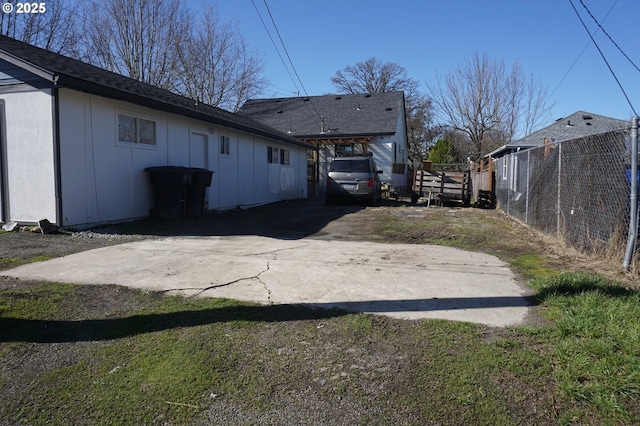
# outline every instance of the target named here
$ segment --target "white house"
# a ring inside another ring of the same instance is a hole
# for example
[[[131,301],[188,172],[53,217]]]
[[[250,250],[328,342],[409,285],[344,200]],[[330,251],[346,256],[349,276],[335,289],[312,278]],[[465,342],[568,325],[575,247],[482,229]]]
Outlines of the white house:
[[[307,196],[307,151],[314,148],[310,144],[255,121],[92,66],[0,35],[0,222],[35,223],[44,218],[61,226],[85,226],[147,217],[153,204],[153,195],[145,167],[170,165],[205,168],[214,172],[211,186],[206,191],[207,209],[226,209],[241,206],[251,206]]]
[[[310,169],[315,168],[316,180],[323,186],[331,160],[337,156],[366,151],[372,154],[378,166],[383,172],[380,179],[384,182],[393,182],[397,176],[401,185],[406,185],[406,166],[408,159],[408,147],[404,98],[404,93],[400,91],[369,94],[349,94],[248,100],[241,108],[238,113],[313,144],[319,148],[319,157],[312,159]]]

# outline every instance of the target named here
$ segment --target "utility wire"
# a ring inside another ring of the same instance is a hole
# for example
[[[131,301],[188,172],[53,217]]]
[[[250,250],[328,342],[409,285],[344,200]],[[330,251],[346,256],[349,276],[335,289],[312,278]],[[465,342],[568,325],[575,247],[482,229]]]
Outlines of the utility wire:
[[[572,0],[569,0],[570,3],[575,12],[583,26],[589,35],[592,41],[596,47],[617,83],[626,99],[629,105],[636,116],[639,116],[632,104],[623,87],[612,68],[604,55],[602,51],[596,42],[593,36],[584,22],[576,8]]]
[[[309,95],[304,86],[289,54],[282,37],[281,36],[276,23],[271,12],[266,0],[263,0],[267,11],[270,17],[271,21],[285,53],[302,89],[306,96],[309,98]],[[324,120],[323,116],[319,113],[313,102],[309,102],[311,105],[316,115],[320,118],[321,122]]]
[[[640,68],[636,65],[622,49],[613,39],[601,25],[598,21],[593,15],[588,8],[584,3],[583,0],[580,0],[580,2],[584,8],[597,25],[622,54],[632,65],[634,68],[640,72]]]
[[[251,0],[253,6],[265,30],[275,49],[283,65],[295,87],[298,92],[301,92],[287,65],[276,44],[274,40],[255,3],[254,0]]]
[[[562,84],[577,63],[580,58],[587,48],[591,43],[591,40],[589,40],[582,49],[572,64],[551,93],[548,97],[550,100]],[[616,0],[608,11],[604,17],[603,22],[605,21],[614,7],[617,3],[617,0]],[[596,34],[598,30],[597,29]]]

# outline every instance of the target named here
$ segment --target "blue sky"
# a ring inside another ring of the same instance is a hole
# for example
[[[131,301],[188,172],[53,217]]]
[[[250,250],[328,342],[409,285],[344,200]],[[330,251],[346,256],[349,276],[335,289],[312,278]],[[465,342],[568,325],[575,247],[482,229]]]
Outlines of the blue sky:
[[[273,0],[266,0],[272,15],[307,94],[320,95],[336,91],[330,80],[335,73],[347,66],[375,57],[384,62],[396,62],[406,69],[410,77],[421,83],[421,89],[426,91],[426,82],[433,82],[437,73],[445,74],[478,52],[504,61],[508,65],[516,60],[547,87],[553,106],[550,121],[581,110],[621,119],[630,119],[634,114],[608,68],[590,39],[568,0]],[[260,52],[266,64],[266,76],[272,84],[263,97],[281,97],[296,96],[301,84],[296,88],[266,32],[253,4],[257,7],[287,62],[263,0],[218,0],[217,7],[221,20],[235,20],[238,29],[251,49]],[[636,65],[640,66],[640,52],[637,45],[640,40],[640,0],[582,0],[613,39]],[[640,73],[601,32],[578,0],[572,0],[623,86],[635,109],[640,112]],[[196,8],[208,0],[189,0],[190,6]]]

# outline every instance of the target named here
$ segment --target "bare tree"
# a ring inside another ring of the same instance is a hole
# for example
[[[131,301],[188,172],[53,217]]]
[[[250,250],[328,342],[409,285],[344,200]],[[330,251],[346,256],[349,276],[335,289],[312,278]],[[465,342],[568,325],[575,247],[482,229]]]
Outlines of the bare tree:
[[[169,90],[174,89],[179,71],[178,53],[189,33],[189,18],[185,7],[179,2],[168,0],[106,0],[102,2],[93,2],[85,13],[86,35],[86,59],[95,65],[144,82]]]
[[[261,93],[268,84],[262,76],[264,67],[258,56],[250,51],[232,23],[221,22],[213,5],[198,11],[197,15],[179,1],[163,0],[106,0],[102,2],[92,2],[85,12],[86,33],[85,60],[95,65],[200,101],[207,104],[235,111],[248,99]]]
[[[77,4],[71,4],[65,0],[61,0],[44,3],[28,3],[20,2],[33,13],[16,13],[17,2],[8,0],[3,4],[12,4],[14,11],[10,13],[0,13],[0,34],[58,53],[75,56],[79,53],[77,49],[79,37],[77,19],[78,8]]]
[[[209,6],[204,12],[200,21],[183,48],[179,50],[180,68],[176,90],[186,96],[199,99],[208,104],[236,112],[245,101],[261,93],[267,87],[267,82],[262,76],[264,65],[257,55],[250,52],[240,34],[236,31],[233,22],[224,23],[220,21],[215,9]]]
[[[337,71],[335,76],[330,79],[336,88],[344,93],[376,93],[398,91],[403,91],[412,92],[417,88],[418,83],[407,76],[407,71],[397,63],[389,62],[384,63],[376,58],[371,58],[363,62],[359,62],[354,65],[346,66],[343,71]]]
[[[441,129],[435,124],[432,104],[431,99],[422,94],[414,94],[405,98],[405,108],[407,119],[407,135],[409,146],[409,151],[408,156],[411,163],[416,167],[429,157],[429,151],[434,142],[441,134]]]
[[[405,68],[396,63],[390,62],[383,62],[375,58],[371,58],[363,62],[345,67],[343,71],[338,71],[331,80],[335,87],[342,93],[377,93],[397,91],[403,91],[405,95],[405,109],[407,125],[407,135],[409,146],[409,159],[414,163],[418,164],[427,158],[429,147],[437,136],[437,132],[433,124],[433,111],[431,99],[418,91],[419,82],[409,77]]]
[[[473,157],[482,155],[519,135],[526,135],[536,128],[548,116],[551,106],[547,104],[545,88],[530,75],[528,77],[516,61],[508,71],[503,61],[491,59],[487,56],[476,53],[473,57],[444,76],[437,75],[435,84],[427,85],[440,118],[444,125],[466,134],[472,143]]]

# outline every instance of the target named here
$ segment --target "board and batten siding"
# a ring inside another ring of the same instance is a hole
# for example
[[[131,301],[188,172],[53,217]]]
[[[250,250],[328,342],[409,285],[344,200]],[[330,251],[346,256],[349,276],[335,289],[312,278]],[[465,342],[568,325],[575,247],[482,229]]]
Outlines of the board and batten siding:
[[[22,87],[16,91],[2,91],[0,98],[4,101],[5,125],[4,134],[3,161],[0,165],[0,171],[3,175],[4,186],[0,199],[2,210],[6,213],[5,222],[37,223],[41,219],[46,218],[53,222],[57,222],[56,181],[55,177],[54,118],[54,105],[51,90],[39,90]]]
[[[305,198],[307,189],[306,149],[273,141],[267,138],[216,125],[202,121],[67,89],[59,89],[59,102],[63,226],[88,225],[147,217],[153,204],[152,191],[144,168],[165,165],[208,168],[214,172],[212,183],[206,193],[207,209],[226,209],[270,203],[286,199]],[[117,113],[121,113],[156,121],[156,145],[124,144],[117,141]],[[290,165],[268,164],[267,157],[268,146],[274,146],[290,151]],[[228,154],[220,152],[220,136],[228,136],[230,144]]]

